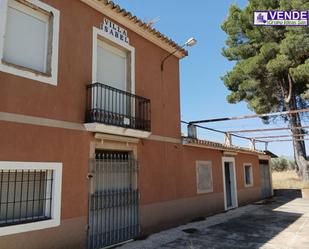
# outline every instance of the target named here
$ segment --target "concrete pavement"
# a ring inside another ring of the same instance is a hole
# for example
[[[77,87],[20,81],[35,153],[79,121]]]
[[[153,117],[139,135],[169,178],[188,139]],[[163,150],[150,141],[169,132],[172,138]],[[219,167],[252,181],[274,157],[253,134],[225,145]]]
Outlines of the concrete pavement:
[[[210,217],[203,221],[188,224],[154,234],[144,240],[131,242],[120,247],[122,249],[198,249],[222,249],[226,248],[231,249],[253,248],[274,249],[309,249],[309,199],[305,199],[299,198],[300,192],[294,191],[279,193],[279,195],[268,201],[255,204],[249,205]]]

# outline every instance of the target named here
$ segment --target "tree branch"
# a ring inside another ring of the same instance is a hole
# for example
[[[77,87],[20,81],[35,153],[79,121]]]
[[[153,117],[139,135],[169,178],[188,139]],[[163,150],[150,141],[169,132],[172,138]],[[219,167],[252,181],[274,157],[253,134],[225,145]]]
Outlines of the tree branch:
[[[288,80],[289,86],[288,95],[289,96],[285,97],[285,103],[289,103],[291,101],[292,91],[292,86],[293,86],[291,77],[290,76],[288,72]]]

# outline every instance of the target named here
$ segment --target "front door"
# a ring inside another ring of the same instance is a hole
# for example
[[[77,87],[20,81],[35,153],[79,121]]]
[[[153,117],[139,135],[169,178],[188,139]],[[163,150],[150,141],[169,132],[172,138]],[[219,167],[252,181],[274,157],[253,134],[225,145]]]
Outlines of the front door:
[[[232,201],[232,197],[231,180],[230,167],[229,162],[225,162],[224,164],[225,170],[225,183],[226,199],[226,204],[227,208],[231,208],[233,204]]]
[[[131,239],[135,237],[139,234],[139,194],[137,186],[137,179],[138,167],[137,162],[129,152],[105,151],[96,151],[95,159],[91,160],[90,168],[92,175],[90,188],[89,205],[89,216],[88,221],[89,225],[88,234],[88,249],[97,249],[120,243]]]
[[[234,158],[223,158],[223,171],[224,189],[225,207],[226,211],[228,209],[234,208],[238,206],[237,197],[237,196],[236,175]]]

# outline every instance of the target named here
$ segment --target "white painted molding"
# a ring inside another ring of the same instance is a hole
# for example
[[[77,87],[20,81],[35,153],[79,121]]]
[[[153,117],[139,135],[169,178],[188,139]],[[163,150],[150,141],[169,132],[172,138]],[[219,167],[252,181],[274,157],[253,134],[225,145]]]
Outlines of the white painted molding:
[[[0,112],[0,121],[10,122],[17,123],[33,125],[41,126],[45,127],[49,127],[65,129],[82,131],[85,132],[87,131],[83,124],[72,122],[45,118],[19,114],[4,112]],[[179,144],[181,143],[181,139],[179,138],[170,137],[152,134],[151,134],[145,139],[149,140]]]
[[[131,55],[127,58],[130,59],[130,75],[131,91],[130,91],[133,95],[135,92],[135,48],[132,46],[124,42],[122,42],[114,37],[108,34],[102,30],[95,27],[93,27],[93,35],[92,62],[92,82],[94,83],[98,82],[97,79],[97,53],[98,39],[101,39],[106,40],[111,43],[121,47],[122,48]],[[105,82],[101,82],[99,83],[103,83]]]
[[[247,187],[253,187],[254,185],[254,180],[253,171],[253,167],[251,163],[245,163],[243,164],[244,180],[244,186]],[[246,177],[245,166],[250,166],[250,170],[251,184],[246,184]]]
[[[61,200],[62,178],[62,163],[50,162],[24,162],[4,161],[0,161],[0,169],[3,170],[53,170],[54,176],[54,180],[52,194],[52,201],[51,218],[50,220],[40,221],[23,224],[8,226],[4,227],[0,227],[0,236],[4,236],[8,235],[13,234],[38,230],[55,227],[60,225],[61,219]]]
[[[238,153],[237,152],[227,151],[223,151],[223,155],[226,156],[236,156]]]
[[[49,84],[56,86],[58,79],[58,69],[59,37],[60,15],[60,11],[41,1],[37,0],[25,0],[25,1],[42,9],[53,14],[52,48],[51,65],[51,76],[46,76],[42,74],[38,74],[29,70],[25,70],[6,64],[2,62],[4,45],[4,39],[5,35],[7,14],[8,8],[8,4],[9,0],[0,0],[0,71],[22,77]]]
[[[98,133],[98,132],[110,134],[125,136],[132,137],[143,138],[147,138],[150,136],[151,132],[143,131],[127,128],[119,127],[117,126],[107,125],[99,123],[85,123],[84,125],[87,131],[94,132]]]
[[[100,133],[95,133],[94,137],[97,139],[104,141],[104,140],[111,141],[124,142],[138,144],[140,140],[137,138],[128,137],[112,135]]]
[[[222,157],[222,167],[223,179],[224,197],[224,204],[225,210],[226,210],[238,207],[238,197],[237,182],[236,173],[237,175],[236,169],[235,158],[231,157]],[[235,205],[234,205],[231,207],[227,208],[227,200],[226,193],[225,176],[225,167],[224,163],[226,162],[228,162],[232,163],[233,167],[234,175],[234,181],[235,201]]]

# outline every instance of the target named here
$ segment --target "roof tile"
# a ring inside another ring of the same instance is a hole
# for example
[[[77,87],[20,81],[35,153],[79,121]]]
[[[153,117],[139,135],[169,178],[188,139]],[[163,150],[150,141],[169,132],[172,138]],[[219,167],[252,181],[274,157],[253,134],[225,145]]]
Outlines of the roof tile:
[[[161,33],[154,28],[143,21],[134,15],[130,12],[121,7],[117,4],[110,0],[96,0],[109,7],[114,11],[119,14],[120,14],[125,17],[129,20],[133,22],[138,24],[140,27],[149,32],[149,33],[154,35],[170,46],[180,51],[185,55],[187,55],[187,51],[181,46],[171,39]]]

